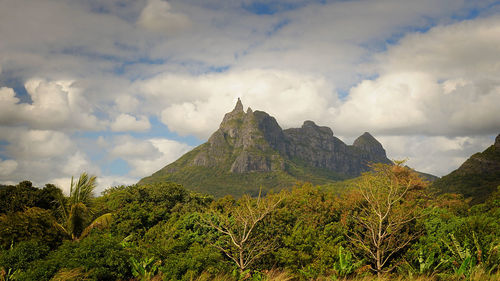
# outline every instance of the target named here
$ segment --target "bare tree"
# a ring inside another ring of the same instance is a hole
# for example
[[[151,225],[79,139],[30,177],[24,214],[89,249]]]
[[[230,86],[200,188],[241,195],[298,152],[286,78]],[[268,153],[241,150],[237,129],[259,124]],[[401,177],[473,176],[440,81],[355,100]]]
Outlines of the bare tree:
[[[204,220],[207,226],[217,231],[220,235],[218,240],[213,242],[212,245],[220,250],[237,265],[241,273],[247,269],[250,265],[263,255],[269,252],[273,248],[274,244],[272,239],[267,239],[255,231],[257,227],[267,216],[271,214],[282,199],[282,197],[272,196],[261,198],[260,192],[258,197],[254,199],[247,195],[244,196],[233,206],[224,210],[211,209]]]
[[[404,248],[421,233],[412,227],[413,223],[421,214],[423,193],[421,192],[426,185],[425,181],[420,178],[418,174],[403,165],[405,161],[399,161],[395,165],[379,164],[372,165],[373,171],[363,174],[356,184],[356,189],[350,196],[356,198],[357,203],[350,211],[345,213],[343,221],[347,229],[347,236],[353,244],[364,253],[367,258],[373,262],[376,271],[379,276],[393,256]]]

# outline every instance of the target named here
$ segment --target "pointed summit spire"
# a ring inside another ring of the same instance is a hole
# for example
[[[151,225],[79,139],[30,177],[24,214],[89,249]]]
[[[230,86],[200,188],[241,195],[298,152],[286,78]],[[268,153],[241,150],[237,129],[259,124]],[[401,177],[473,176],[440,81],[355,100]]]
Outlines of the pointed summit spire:
[[[226,113],[222,122],[220,126],[221,128],[225,126],[231,120],[239,118],[243,118],[245,115],[245,113],[243,109],[243,105],[239,97],[234,108],[231,112]]]
[[[232,112],[235,113],[240,112],[244,112],[242,103],[239,97],[238,98],[238,99],[235,107]]]
[[[366,132],[359,137],[354,141],[353,146],[361,149],[371,153],[376,156],[382,158],[386,158],[386,153],[380,142],[373,137],[370,133]]]

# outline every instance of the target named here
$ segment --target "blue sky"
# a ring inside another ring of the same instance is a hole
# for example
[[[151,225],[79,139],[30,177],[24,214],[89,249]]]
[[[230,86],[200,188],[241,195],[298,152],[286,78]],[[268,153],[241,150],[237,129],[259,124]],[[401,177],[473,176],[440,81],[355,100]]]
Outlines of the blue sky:
[[[367,130],[383,144],[390,158],[408,158],[410,165],[425,172],[443,175],[458,167],[468,156],[489,146],[500,130],[497,108],[500,102],[500,5],[498,1],[425,0],[421,1],[380,0],[336,1],[238,1],[198,0],[170,1],[159,0],[121,1],[116,0],[54,1],[5,0],[0,6],[0,183],[14,183],[28,179],[39,185],[51,182],[66,188],[71,176],[86,171],[98,175],[100,190],[113,185],[134,183],[164,166],[207,139],[218,126],[225,112],[230,111],[240,96],[245,106],[266,111],[275,117],[283,128],[300,126],[305,119],[331,127],[335,135],[348,143]]]

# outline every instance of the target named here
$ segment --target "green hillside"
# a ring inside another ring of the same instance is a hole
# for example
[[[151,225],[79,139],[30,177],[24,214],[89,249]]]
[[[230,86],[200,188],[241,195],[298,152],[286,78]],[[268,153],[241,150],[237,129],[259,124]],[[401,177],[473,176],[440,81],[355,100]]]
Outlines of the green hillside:
[[[433,188],[442,193],[457,193],[461,194],[466,198],[470,198],[472,204],[479,203],[486,201],[491,194],[496,191],[498,186],[500,186],[500,135],[496,137],[495,144],[491,146],[481,153],[477,153],[473,155],[461,165],[458,169],[443,177],[435,181],[432,185]]]
[[[316,125],[313,121],[305,121],[301,127],[282,130],[274,118],[265,112],[248,110],[244,112],[242,103],[239,99],[234,109],[225,115],[219,127],[206,142],[184,155],[179,159],[147,177],[140,180],[138,184],[173,182],[179,183],[191,190],[220,197],[230,194],[238,197],[244,194],[257,195],[261,187],[264,192],[292,187],[298,182],[309,182],[316,185],[323,185],[356,177],[369,169],[369,163],[391,163],[382,146],[373,136],[366,132],[356,139],[353,145],[347,145],[335,136],[330,128]]]

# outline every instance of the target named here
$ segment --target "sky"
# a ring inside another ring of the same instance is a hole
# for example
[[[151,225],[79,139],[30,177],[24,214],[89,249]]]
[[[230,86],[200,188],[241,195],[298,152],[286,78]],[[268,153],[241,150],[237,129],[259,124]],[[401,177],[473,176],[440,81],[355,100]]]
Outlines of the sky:
[[[282,128],[300,127],[306,119],[331,128],[335,135],[348,144],[367,130],[382,143],[390,159],[408,159],[408,166],[441,177],[455,169],[472,154],[483,150],[493,143],[500,130],[500,2],[488,0],[393,0],[319,1],[285,0],[280,1],[224,0],[0,0],[0,183],[13,184],[30,179],[37,187],[51,182],[68,191],[70,178],[84,171],[98,176],[98,189],[124,184],[131,184],[163,167],[206,140],[218,127],[225,113],[231,110],[239,96],[246,107],[265,111],[276,118]]]

